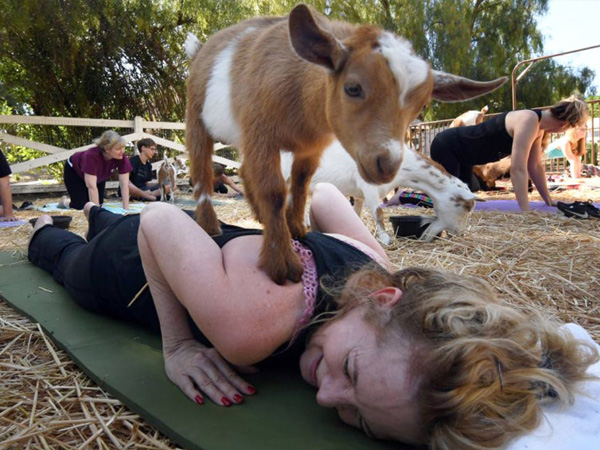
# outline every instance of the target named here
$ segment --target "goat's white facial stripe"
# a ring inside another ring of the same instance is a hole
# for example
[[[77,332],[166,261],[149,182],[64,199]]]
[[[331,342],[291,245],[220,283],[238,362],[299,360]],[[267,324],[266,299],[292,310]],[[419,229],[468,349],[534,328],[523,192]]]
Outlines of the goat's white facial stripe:
[[[395,139],[391,139],[382,146],[387,149],[390,153],[391,162],[395,162],[401,160],[403,156],[403,150],[404,152],[403,143],[399,140]]]
[[[236,122],[233,114],[231,92],[231,71],[233,59],[237,49],[239,41],[244,35],[255,29],[254,27],[249,27],[233,40],[215,59],[210,78],[207,85],[206,96],[201,117],[209,132],[215,140],[223,141],[235,146],[239,146],[241,142],[241,129],[238,123]]]
[[[408,93],[417,86],[425,81],[429,74],[429,66],[425,61],[415,55],[409,42],[397,37],[391,33],[387,32],[382,32],[379,41],[380,47],[377,51],[381,52],[383,56],[387,59],[391,70],[398,82],[399,90],[399,98],[400,106],[403,107]]]

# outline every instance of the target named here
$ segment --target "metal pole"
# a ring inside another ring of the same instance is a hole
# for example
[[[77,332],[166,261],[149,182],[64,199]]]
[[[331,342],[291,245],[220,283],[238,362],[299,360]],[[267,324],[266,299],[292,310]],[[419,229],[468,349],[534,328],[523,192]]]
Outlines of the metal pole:
[[[520,62],[513,68],[511,76],[512,94],[512,109],[515,110],[516,108],[516,84],[521,78],[531,67],[534,63],[543,60],[564,55],[588,50],[600,47],[600,44],[596,45],[568,51],[524,60]],[[529,63],[531,64],[516,78],[515,77],[516,71],[521,65]]]

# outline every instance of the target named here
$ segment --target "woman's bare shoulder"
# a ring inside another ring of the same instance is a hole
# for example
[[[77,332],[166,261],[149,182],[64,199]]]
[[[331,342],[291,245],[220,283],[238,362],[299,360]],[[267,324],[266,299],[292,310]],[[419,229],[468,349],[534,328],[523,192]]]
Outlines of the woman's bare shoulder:
[[[538,115],[532,110],[520,110],[509,112],[506,117],[506,128],[509,134],[514,138],[516,133],[528,135],[538,134],[539,130],[539,122]]]
[[[227,360],[236,364],[253,364],[265,358],[281,345],[290,339],[305,307],[302,283],[288,283],[281,285],[275,284],[259,266],[259,256],[263,237],[255,235],[239,237],[230,241],[222,249],[222,262],[225,274],[221,283],[208,289],[222,306],[222,314],[212,318],[220,322],[220,326],[213,329],[213,343]]]

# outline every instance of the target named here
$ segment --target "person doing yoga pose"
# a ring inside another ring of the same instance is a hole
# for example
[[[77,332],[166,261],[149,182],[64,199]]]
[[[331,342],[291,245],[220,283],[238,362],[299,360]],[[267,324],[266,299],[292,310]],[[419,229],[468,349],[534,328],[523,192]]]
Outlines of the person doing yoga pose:
[[[512,438],[536,427],[543,415],[541,406],[547,403],[569,403],[577,381],[586,379],[586,368],[598,359],[596,349],[559,330],[555,323],[542,318],[531,318],[500,300],[488,284],[480,279],[426,268],[415,268],[393,271],[386,254],[339,191],[330,184],[318,184],[314,191],[310,214],[312,232],[292,243],[304,264],[303,282],[278,285],[258,266],[263,232],[223,224],[223,234],[212,238],[186,214],[170,204],[149,203],[140,216],[118,216],[89,203],[84,209],[89,221],[88,240],[53,226],[50,216],[42,216],[35,225],[29,248],[29,260],[51,273],[78,303],[91,310],[132,321],[161,333],[166,374],[191,400],[201,405],[207,397],[220,406],[241,404],[257,390],[238,375],[234,367],[253,365],[267,359],[294,362],[306,382],[317,388],[317,403],[337,410],[341,420],[375,438],[430,445],[431,449],[479,449],[502,446]],[[128,306],[147,281],[150,287]]]
[[[543,150],[541,143],[544,131],[556,133],[563,132],[571,127],[578,127],[584,125],[588,117],[588,108],[585,102],[575,97],[569,97],[545,110],[533,110],[529,109],[513,111],[495,116],[477,125],[464,127],[449,128],[436,135],[431,145],[431,158],[442,165],[450,174],[459,178],[476,191],[472,166],[498,161],[511,154],[511,167],[510,174],[517,201],[522,212],[530,210],[528,195],[528,182],[530,177],[546,205],[556,206],[548,190],[544,165],[542,159]]]
[[[108,130],[103,133],[100,138],[94,140],[95,146],[87,150],[73,154],[66,160],[64,168],[64,183],[70,198],[64,195],[57,207],[66,209],[71,208],[81,210],[88,201],[100,206],[104,201],[106,181],[111,177],[114,171],[118,169],[118,176],[123,209],[129,209],[129,173],[132,168],[129,160],[125,153],[126,140],[113,130]]]

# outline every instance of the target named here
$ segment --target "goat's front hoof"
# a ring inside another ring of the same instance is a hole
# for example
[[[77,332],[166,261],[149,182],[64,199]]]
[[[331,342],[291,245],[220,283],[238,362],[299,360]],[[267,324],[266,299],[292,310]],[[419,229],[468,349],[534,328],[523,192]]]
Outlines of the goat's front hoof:
[[[260,266],[277,285],[284,285],[287,279],[294,283],[300,282],[303,272],[303,268],[298,256],[290,250],[289,257],[287,260],[281,257],[282,253],[271,254],[267,261],[262,261]]]
[[[297,224],[293,224],[289,223],[288,226],[290,233],[293,238],[298,238],[306,236],[307,230],[306,226],[302,223]]]
[[[209,236],[214,236],[219,235],[222,233],[219,221],[218,220],[216,214],[212,208],[213,207],[205,207],[199,206],[196,210],[196,221],[204,230]]]
[[[392,240],[390,236],[385,232],[381,232],[378,236],[379,241],[384,245],[387,246],[391,244]]]

